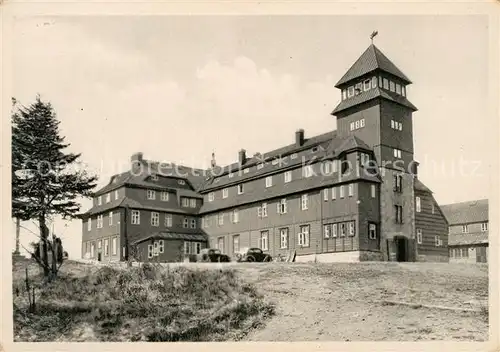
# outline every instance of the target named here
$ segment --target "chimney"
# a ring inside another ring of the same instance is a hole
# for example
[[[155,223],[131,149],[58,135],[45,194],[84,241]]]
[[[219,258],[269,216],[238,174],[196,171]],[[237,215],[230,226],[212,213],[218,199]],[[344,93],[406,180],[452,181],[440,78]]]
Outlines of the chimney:
[[[215,168],[216,167],[216,163],[215,154],[213,151],[212,155],[211,164],[211,168]]]
[[[295,132],[295,138],[296,146],[302,146],[304,142],[304,130],[302,129],[300,129]]]
[[[141,164],[143,160],[143,154],[142,152],[138,152],[134,154],[133,154],[130,159],[131,161],[131,166],[133,167]]]
[[[241,149],[239,152],[239,164],[242,165],[246,162],[246,151],[245,149]]]

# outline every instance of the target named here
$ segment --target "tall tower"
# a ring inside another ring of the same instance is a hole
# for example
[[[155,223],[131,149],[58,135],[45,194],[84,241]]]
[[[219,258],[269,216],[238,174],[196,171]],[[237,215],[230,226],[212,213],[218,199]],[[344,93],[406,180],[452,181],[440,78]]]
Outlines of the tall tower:
[[[408,100],[406,87],[413,82],[388,59],[375,45],[371,44],[355,62],[338,82],[335,87],[341,91],[341,101],[331,114],[337,117],[337,130],[340,137],[355,135],[372,148],[379,170],[382,182],[380,188],[380,248],[385,260],[394,260],[411,261],[415,260],[415,247],[414,238],[415,228],[413,175],[415,171],[413,142],[412,113],[418,109]]]

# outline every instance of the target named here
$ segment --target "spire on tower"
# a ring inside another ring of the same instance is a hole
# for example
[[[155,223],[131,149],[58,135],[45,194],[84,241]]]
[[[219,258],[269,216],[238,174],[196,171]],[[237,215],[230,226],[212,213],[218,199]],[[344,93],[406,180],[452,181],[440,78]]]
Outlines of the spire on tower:
[[[373,45],[373,39],[377,34],[378,36],[378,31],[376,30],[374,30],[370,36],[371,42]]]

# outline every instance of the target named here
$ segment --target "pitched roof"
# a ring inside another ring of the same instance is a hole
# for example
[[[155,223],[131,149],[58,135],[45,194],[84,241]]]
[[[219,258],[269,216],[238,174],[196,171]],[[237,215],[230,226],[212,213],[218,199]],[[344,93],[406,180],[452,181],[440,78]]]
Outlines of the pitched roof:
[[[420,191],[430,193],[432,194],[433,192],[426,186],[417,178],[415,178],[414,181],[414,189]]]
[[[349,135],[348,137],[344,139],[340,145],[340,146],[335,149],[335,154],[340,154],[344,152],[359,148],[366,150],[371,150],[373,149],[369,146],[362,140],[358,137],[353,135]]]
[[[338,82],[335,86],[336,88],[350,81],[377,70],[381,70],[389,73],[399,78],[408,84],[412,83],[408,77],[374,45],[372,43],[359,58],[355,62]]]
[[[481,233],[477,233],[455,234],[450,234],[448,238],[448,245],[451,246],[464,245],[479,244],[488,243],[488,232],[483,232]]]
[[[198,230],[197,233],[183,233],[166,231],[162,231],[156,232],[140,238],[133,242],[132,244],[136,244],[152,239],[159,239],[172,240],[177,239],[197,241],[202,241],[204,242],[208,240],[208,236],[202,231]]]
[[[414,111],[418,110],[406,97],[390,91],[380,87],[376,87],[365,91],[363,91],[353,97],[342,100],[332,112],[331,114],[335,115],[342,111],[357,105],[363,103],[370,101],[374,99],[379,98],[385,99],[406,107]]]
[[[484,222],[488,221],[488,199],[477,200],[464,202],[454,203],[440,206],[450,225]]]

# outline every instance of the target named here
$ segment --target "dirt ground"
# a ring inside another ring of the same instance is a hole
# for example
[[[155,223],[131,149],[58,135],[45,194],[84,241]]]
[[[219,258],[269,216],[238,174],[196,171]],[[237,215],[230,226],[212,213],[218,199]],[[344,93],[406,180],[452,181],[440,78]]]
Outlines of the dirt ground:
[[[264,328],[252,332],[246,339],[253,341],[413,341],[431,340],[488,341],[488,324],[484,309],[488,306],[488,277],[487,266],[470,264],[392,263],[324,264],[273,263],[262,265],[235,266],[247,280],[258,285],[267,298],[277,304],[277,314],[267,322]],[[394,302],[420,304],[412,306],[393,304]]]

